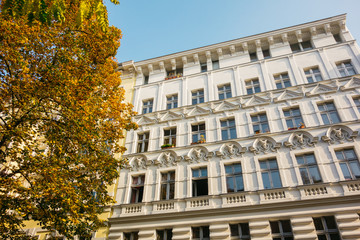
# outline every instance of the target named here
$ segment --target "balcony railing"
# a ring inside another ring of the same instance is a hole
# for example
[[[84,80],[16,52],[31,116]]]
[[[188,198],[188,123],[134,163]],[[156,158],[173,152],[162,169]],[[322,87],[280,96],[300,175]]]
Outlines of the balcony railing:
[[[227,208],[232,207],[261,204],[267,204],[291,201],[297,200],[326,198],[328,197],[354,195],[360,195],[360,180],[354,181],[345,181],[337,183],[327,183],[284,188],[244,192],[205,196],[181,199],[177,199],[162,201],[158,201],[143,203],[129,204],[125,204],[114,206],[114,217],[151,214],[191,211],[196,211],[200,209]]]

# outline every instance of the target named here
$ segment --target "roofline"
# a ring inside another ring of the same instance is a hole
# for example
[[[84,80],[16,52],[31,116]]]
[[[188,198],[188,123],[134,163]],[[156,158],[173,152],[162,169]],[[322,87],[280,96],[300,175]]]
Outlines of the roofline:
[[[303,28],[307,28],[330,22],[338,21],[342,20],[346,20],[346,13],[326,18],[305,23],[291,26],[258,34],[248,36],[218,43],[205,46],[168,54],[135,62],[134,61],[134,65],[138,66],[152,63],[155,61],[161,61],[169,59],[169,57],[176,58],[181,56],[188,55],[209,50],[226,46],[237,43],[242,42],[252,41],[256,39],[263,38],[269,35],[280,34],[296,30],[301,26]]]

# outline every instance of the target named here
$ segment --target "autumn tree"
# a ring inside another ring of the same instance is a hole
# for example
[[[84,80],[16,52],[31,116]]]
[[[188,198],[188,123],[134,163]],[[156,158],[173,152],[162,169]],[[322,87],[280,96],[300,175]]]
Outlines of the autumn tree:
[[[124,131],[137,127],[130,119],[134,115],[131,104],[124,103],[124,93],[114,57],[119,46],[121,33],[119,29],[108,26],[106,9],[101,0],[4,0],[0,3],[0,173],[0,239],[28,239],[21,230],[24,221],[32,219],[39,222],[42,227],[59,233],[71,239],[76,235],[83,239],[89,239],[92,232],[103,224],[97,215],[113,200],[107,191],[107,186],[111,185],[118,176],[118,170],[124,163],[117,156],[125,150],[119,144],[119,139],[123,138]]]

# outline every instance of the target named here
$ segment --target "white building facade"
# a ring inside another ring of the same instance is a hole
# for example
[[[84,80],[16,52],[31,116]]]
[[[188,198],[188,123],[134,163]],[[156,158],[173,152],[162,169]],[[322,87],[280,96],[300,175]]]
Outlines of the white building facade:
[[[121,169],[113,213],[110,219],[109,239],[294,239],[360,239],[360,143],[358,133],[360,129],[360,72],[360,49],[345,25],[346,15],[339,15],[334,17],[151,59],[133,63],[134,68],[132,74],[136,75],[133,104],[139,115],[134,118],[140,128],[128,133],[125,144],[127,151],[124,156],[128,161],[128,165]]]

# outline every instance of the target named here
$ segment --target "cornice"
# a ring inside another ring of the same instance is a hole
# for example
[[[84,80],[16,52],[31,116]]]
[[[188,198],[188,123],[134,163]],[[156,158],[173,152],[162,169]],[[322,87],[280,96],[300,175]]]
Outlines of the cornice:
[[[301,29],[307,29],[321,25],[327,24],[333,22],[346,21],[346,14],[342,14],[335,16],[331,17],[310,22],[296,25],[279,29],[258,34],[236,39],[223,42],[202,47],[192,49],[171,54],[161,56],[141,61],[135,62],[135,66],[147,65],[153,63],[171,59],[172,58],[177,58],[185,56],[189,56],[200,52],[204,52],[218,49],[223,47],[227,47],[233,45],[265,38],[266,39],[272,36],[276,35],[280,35],[291,32]]]

